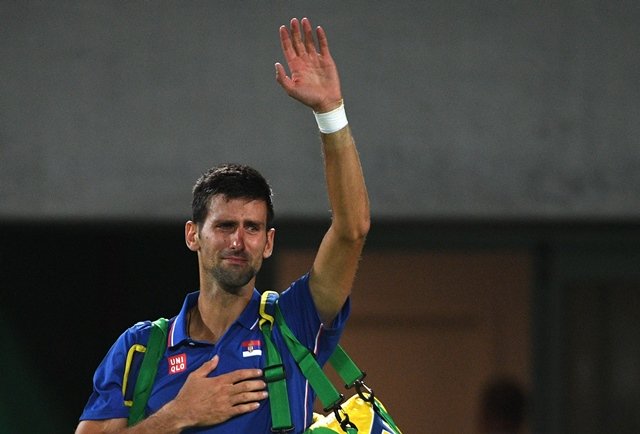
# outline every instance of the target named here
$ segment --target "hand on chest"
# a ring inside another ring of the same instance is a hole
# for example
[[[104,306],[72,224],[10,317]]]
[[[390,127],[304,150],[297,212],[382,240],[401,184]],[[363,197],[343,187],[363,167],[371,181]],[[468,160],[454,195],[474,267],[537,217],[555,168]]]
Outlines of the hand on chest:
[[[159,364],[158,371],[149,403],[150,410],[154,411],[175,397],[190,373],[202,366],[202,364],[212,359],[215,355],[219,356],[218,366],[207,376],[211,377],[217,376],[240,369],[263,368],[265,359],[263,337],[259,329],[249,330],[243,328],[240,332],[225,335],[217,344],[213,344],[194,342],[185,342],[168,349]]]

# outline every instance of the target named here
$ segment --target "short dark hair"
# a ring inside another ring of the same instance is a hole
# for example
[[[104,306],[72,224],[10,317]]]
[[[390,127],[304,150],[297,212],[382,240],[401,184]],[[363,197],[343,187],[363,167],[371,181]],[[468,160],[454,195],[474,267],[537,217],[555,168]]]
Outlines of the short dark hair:
[[[263,200],[267,206],[267,226],[271,227],[274,217],[274,213],[271,188],[266,179],[254,168],[244,165],[230,163],[211,168],[200,176],[193,187],[192,212],[192,221],[197,224],[203,223],[207,216],[209,203],[213,196],[222,195],[229,199],[235,199],[244,198],[254,200]]]

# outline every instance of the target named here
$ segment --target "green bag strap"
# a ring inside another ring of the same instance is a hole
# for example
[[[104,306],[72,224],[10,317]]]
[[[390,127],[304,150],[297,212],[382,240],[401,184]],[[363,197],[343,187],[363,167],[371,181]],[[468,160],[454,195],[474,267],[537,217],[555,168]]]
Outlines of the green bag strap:
[[[276,303],[275,321],[285,339],[286,344],[301,370],[322,402],[325,411],[333,410],[339,420],[344,431],[349,434],[358,432],[349,420],[348,415],[343,412],[339,406],[343,400],[343,396],[335,388],[321,368],[313,355],[305,346],[301,344],[287,325],[282,313]],[[365,401],[369,401],[378,413],[396,432],[400,433],[399,429],[384,407],[374,396],[373,391],[366,386],[362,381],[366,374],[360,370],[342,347],[338,345],[329,359],[330,363],[345,384],[346,388],[356,387],[358,395]]]
[[[325,374],[313,355],[295,336],[288,326],[277,303],[278,294],[271,291],[267,292],[276,294],[269,297],[268,304],[275,304],[275,313],[265,320],[271,322],[271,329],[274,323],[279,328],[287,347],[304,375],[307,379],[322,403],[325,411],[333,410],[344,431],[348,434],[357,434],[357,428],[350,422],[347,414],[343,412],[340,406],[343,400],[343,395],[339,393]],[[355,386],[362,399],[369,401],[381,417],[398,433],[401,433],[392,418],[381,403],[374,397],[373,393],[362,381],[366,374],[360,370],[342,347],[338,345],[331,356],[329,362],[348,388]],[[269,389],[270,397],[270,402],[288,399],[286,387],[283,392],[274,394]],[[269,358],[269,352],[277,352],[275,345],[271,351],[267,344],[267,358]],[[264,293],[263,300],[267,300]],[[264,318],[261,306],[261,314]]]
[[[291,354],[304,375],[317,395],[321,402],[325,411],[331,410],[342,402],[343,397],[333,385],[324,373],[321,367],[316,360],[312,352],[303,345],[299,341],[287,325],[283,315],[278,305],[276,303],[275,314],[275,322],[278,327]]]
[[[349,416],[342,408],[341,405],[344,400],[344,396],[338,392],[321,368],[312,352],[299,342],[287,325],[283,315],[277,304],[276,305],[275,320],[278,327],[290,352],[296,361],[298,366],[304,375],[322,403],[324,411],[333,411],[334,414],[343,431],[348,434],[357,434],[357,427],[350,421]],[[343,349],[342,353],[346,354]]]
[[[261,297],[259,325],[264,337],[266,354],[266,364],[263,370],[265,382],[266,382],[270,398],[269,401],[272,418],[272,432],[285,432],[293,430],[286,384],[284,368],[280,354],[272,339],[272,330],[274,323],[274,319],[273,314],[275,303],[278,297],[278,293],[273,291],[265,291]]]
[[[329,360],[330,363],[344,383],[346,388],[350,388],[357,384],[358,382],[363,380],[366,374],[362,371],[357,366],[342,347],[339,344],[335,349]]]
[[[128,421],[128,426],[132,426],[144,418],[145,414],[145,408],[149,398],[157,371],[159,362],[165,352],[167,339],[168,319],[160,318],[152,323],[152,325],[145,353],[136,381],[133,398],[133,404],[130,410]]]
[[[384,406],[375,397],[373,391],[364,384],[363,380],[366,375],[363,371],[362,372],[339,344],[334,351],[329,361],[332,366],[346,385],[344,386],[348,389],[355,386],[358,394],[362,399],[371,403],[375,410],[380,416],[384,420],[393,428],[395,433],[401,433],[392,417],[386,410]]]

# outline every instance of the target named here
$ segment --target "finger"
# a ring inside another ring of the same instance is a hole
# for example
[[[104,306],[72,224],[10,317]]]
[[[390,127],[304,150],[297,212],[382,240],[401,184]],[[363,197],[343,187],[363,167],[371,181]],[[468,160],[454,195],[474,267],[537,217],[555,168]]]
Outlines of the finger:
[[[260,392],[250,392],[240,393],[231,397],[231,404],[235,406],[250,403],[256,403],[265,399],[268,397],[268,393],[265,390]]]
[[[280,63],[276,63],[275,65],[276,73],[276,80],[285,90],[285,91],[289,92],[292,86],[291,79],[287,76],[284,68]]]
[[[302,55],[306,53],[306,49],[303,43],[302,38],[300,26],[299,22],[297,18],[293,18],[290,23],[291,31],[291,38],[294,50],[298,56]]]
[[[296,57],[296,53],[293,47],[289,31],[286,26],[282,25],[279,29],[282,51],[288,63],[292,58]]]
[[[316,48],[312,29],[311,24],[308,18],[302,18],[302,27],[304,34],[304,42],[307,54],[316,53]]]
[[[251,380],[260,379],[263,374],[262,370],[258,369],[241,369],[233,371],[218,376],[218,378],[225,380],[225,383],[236,384],[247,380]]]
[[[321,26],[318,26],[316,31],[318,40],[319,49],[322,56],[330,56],[329,48],[327,39],[326,34]]]
[[[264,390],[267,386],[265,381],[261,380],[244,380],[246,381],[239,382],[234,385],[239,392],[251,392],[260,391]]]
[[[260,406],[261,405],[257,402],[250,402],[252,403],[240,404],[233,406],[231,410],[232,416],[236,416],[242,414],[257,410]]]

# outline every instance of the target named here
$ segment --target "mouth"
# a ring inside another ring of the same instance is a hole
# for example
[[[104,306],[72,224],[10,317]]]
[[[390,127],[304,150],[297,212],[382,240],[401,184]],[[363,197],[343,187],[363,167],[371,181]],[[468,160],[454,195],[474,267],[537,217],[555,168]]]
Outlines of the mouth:
[[[247,263],[248,259],[242,256],[224,256],[222,259],[226,262],[236,265],[243,265]]]

